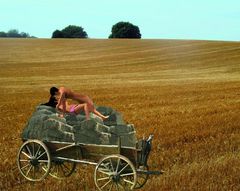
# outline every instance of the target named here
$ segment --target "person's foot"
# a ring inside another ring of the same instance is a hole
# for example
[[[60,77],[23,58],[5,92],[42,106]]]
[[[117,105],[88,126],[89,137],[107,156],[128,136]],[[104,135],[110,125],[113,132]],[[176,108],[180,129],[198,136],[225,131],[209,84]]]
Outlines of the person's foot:
[[[111,116],[110,115],[102,117],[103,120],[105,120],[109,118]]]

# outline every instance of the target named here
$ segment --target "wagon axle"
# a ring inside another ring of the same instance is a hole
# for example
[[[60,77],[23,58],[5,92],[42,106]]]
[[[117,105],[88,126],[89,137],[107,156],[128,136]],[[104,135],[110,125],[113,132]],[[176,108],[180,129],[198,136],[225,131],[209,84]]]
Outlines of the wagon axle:
[[[30,161],[31,165],[35,166],[34,167],[39,165],[39,161],[36,157],[32,157],[31,159],[30,157]]]
[[[119,182],[120,180],[120,175],[118,173],[114,173],[114,174],[110,176],[110,179],[115,183]]]

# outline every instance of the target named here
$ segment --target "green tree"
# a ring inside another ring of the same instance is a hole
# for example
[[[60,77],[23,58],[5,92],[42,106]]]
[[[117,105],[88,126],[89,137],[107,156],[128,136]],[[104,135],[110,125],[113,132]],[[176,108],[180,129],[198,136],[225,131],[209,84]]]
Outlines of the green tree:
[[[119,22],[114,25],[113,25],[112,29],[111,33],[112,32],[109,37],[110,38],[135,38],[139,39],[141,38],[141,34],[138,26],[133,25],[132,23],[126,22]]]
[[[0,37],[4,37],[7,38],[5,37],[16,38],[35,38],[37,37],[30,36],[28,33],[24,32],[18,33],[20,32],[16,29],[12,29],[10,30],[6,33],[2,31],[1,33],[0,31]]]
[[[16,29],[12,29],[8,31],[7,34],[8,37],[14,37],[14,38],[18,37],[18,38],[22,36],[20,35],[18,30]]]
[[[21,39],[22,38],[30,38],[30,35],[28,33],[22,32],[20,34]]]
[[[2,31],[0,33],[0,37],[7,37],[7,33],[6,33]]]
[[[62,30],[61,31],[59,30],[55,30],[52,35],[52,38],[88,38],[88,35],[87,34],[82,27],[73,25],[70,25],[68,26]]]
[[[58,30],[55,30],[52,35],[52,38],[63,38],[63,34],[62,31]]]

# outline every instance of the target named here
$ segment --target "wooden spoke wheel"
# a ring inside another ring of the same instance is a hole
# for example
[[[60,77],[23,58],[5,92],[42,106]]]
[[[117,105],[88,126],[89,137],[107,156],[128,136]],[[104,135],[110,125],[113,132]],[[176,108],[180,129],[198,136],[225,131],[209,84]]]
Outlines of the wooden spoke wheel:
[[[149,170],[148,166],[140,166],[138,170],[139,170],[137,173],[137,181],[135,187],[135,189],[139,189],[143,187],[146,183],[149,177],[149,174],[143,172],[145,172]]]
[[[94,176],[95,185],[100,191],[107,190],[109,191],[114,190],[120,191],[121,190],[131,190],[135,187],[137,179],[137,174],[134,166],[131,161],[127,158],[121,155],[110,155],[101,159],[95,169]]]
[[[31,181],[40,181],[44,179],[48,174],[50,170],[51,160],[49,151],[45,144],[40,141],[36,140],[29,140],[25,142],[24,142],[22,146],[20,148],[19,153],[18,151],[17,162],[18,168],[21,174],[27,179]]]
[[[69,162],[61,160],[53,160],[51,164],[51,168],[49,174],[53,177],[59,179],[63,179],[70,176],[74,171],[76,167],[76,163],[72,162]]]

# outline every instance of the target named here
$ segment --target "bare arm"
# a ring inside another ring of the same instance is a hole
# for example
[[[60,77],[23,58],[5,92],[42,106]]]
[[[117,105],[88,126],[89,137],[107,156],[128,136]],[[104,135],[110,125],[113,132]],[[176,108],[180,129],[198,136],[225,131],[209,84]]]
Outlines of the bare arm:
[[[66,111],[66,105],[65,92],[64,91],[60,91],[60,97],[57,105],[56,108],[59,109],[62,104],[62,108],[63,114],[64,115]]]

